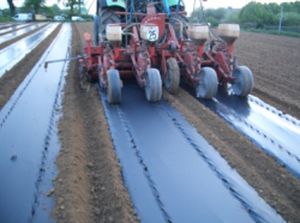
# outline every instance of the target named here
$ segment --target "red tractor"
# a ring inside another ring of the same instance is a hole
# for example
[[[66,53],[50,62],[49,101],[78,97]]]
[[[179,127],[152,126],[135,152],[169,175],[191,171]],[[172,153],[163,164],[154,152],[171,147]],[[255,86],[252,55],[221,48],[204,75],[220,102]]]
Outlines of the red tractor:
[[[210,99],[217,93],[218,85],[226,86],[230,82],[235,93],[244,97],[251,92],[253,85],[253,79],[251,71],[243,66],[237,66],[233,54],[233,45],[237,32],[232,32],[232,26],[220,26],[222,41],[221,37],[208,42],[210,35],[210,30],[208,26],[197,23],[189,24],[181,1],[171,0],[164,0],[160,2],[130,0],[126,2],[122,0],[98,0],[95,21],[94,42],[89,34],[85,34],[86,45],[84,49],[85,59],[81,61],[83,69],[83,75],[92,80],[98,80],[101,87],[105,89],[110,103],[120,103],[123,80],[130,77],[135,77],[139,86],[145,89],[146,97],[149,102],[158,102],[162,96],[162,86],[163,82],[169,92],[174,93],[178,91],[180,80],[184,81],[194,88],[197,97]],[[204,48],[209,42],[209,50]]]
[[[239,25],[235,24],[220,24],[218,28],[218,34],[219,36],[210,41],[210,46],[208,51],[204,58],[208,60],[208,65],[214,68],[217,72],[220,86],[221,84],[226,90],[229,83],[234,94],[239,96],[244,97],[251,93],[254,85],[253,75],[251,71],[248,67],[244,66],[238,66],[236,58],[234,55],[234,44],[240,33]]]
[[[215,70],[209,67],[202,67],[202,55],[204,52],[204,48],[209,32],[207,26],[197,24],[189,25],[186,18],[186,13],[184,10],[184,5],[176,4],[178,5],[169,5],[169,13],[167,9],[162,13],[154,13],[153,15],[160,25],[161,35],[161,39],[154,47],[155,53],[152,60],[155,65],[160,69],[165,87],[170,93],[175,93],[178,91],[180,80],[183,80],[196,90],[196,96],[202,98],[212,98],[217,93],[218,81]]]
[[[194,53],[194,47],[191,41],[184,41],[178,40],[177,31],[170,19],[179,15],[184,16],[186,12],[175,10],[181,7],[171,1],[162,3],[147,1],[112,1],[102,1],[98,0],[97,9],[97,15],[95,23],[94,45],[90,34],[85,34],[86,45],[84,49],[85,59],[81,61],[83,74],[92,80],[99,80],[100,86],[106,90],[109,103],[117,103],[121,102],[121,98],[122,80],[134,76],[138,84],[145,89],[146,97],[148,101],[153,102],[160,101],[162,94],[162,82],[171,93],[176,93],[178,89],[181,77],[180,73],[183,69],[183,77],[189,81],[197,90],[197,96],[210,98],[215,95],[217,87],[217,80],[214,70],[210,68],[201,68],[201,58]],[[187,63],[187,66],[180,65]]]
[[[201,24],[188,24],[183,17],[179,17],[176,19],[171,19],[171,21],[176,30],[179,46],[177,54],[178,61],[179,61],[182,79],[185,83],[189,84],[195,91],[196,97],[201,98],[210,99],[216,95],[218,88],[218,78],[215,70],[211,67],[206,65],[206,60],[204,60],[205,50],[205,45],[209,37],[209,31],[208,26]]]
[[[217,92],[217,86],[219,85],[227,90],[230,85],[234,94],[243,97],[251,93],[254,84],[252,72],[247,66],[239,66],[234,55],[234,44],[240,33],[239,25],[235,24],[220,24],[218,28],[218,35],[216,35],[205,21],[190,24],[185,17],[182,16],[182,12],[179,11],[175,17],[170,18],[170,21],[175,29],[180,47],[178,59],[181,66],[182,79],[186,79],[188,83],[192,85],[196,90],[197,97],[204,98],[212,98]],[[205,14],[201,17],[205,19]],[[200,11],[204,14],[203,10]]]
[[[128,16],[133,14],[128,12],[121,6],[125,6],[123,1],[112,1],[112,5],[108,6],[106,5],[102,7],[98,6],[98,14],[100,14],[100,22],[96,30],[96,34],[94,40],[95,44],[94,46],[90,35],[86,33],[85,36],[86,45],[84,51],[86,58],[82,63],[86,74],[92,79],[98,79],[101,87],[106,90],[109,103],[120,103],[121,99],[122,79],[135,76],[138,84],[145,89],[146,97],[148,101],[153,102],[160,101],[162,94],[162,83],[159,70],[153,67],[148,45],[150,45],[157,40],[159,34],[157,26],[150,26],[142,23],[126,22]],[[141,13],[134,13],[135,16],[139,16],[148,17]]]

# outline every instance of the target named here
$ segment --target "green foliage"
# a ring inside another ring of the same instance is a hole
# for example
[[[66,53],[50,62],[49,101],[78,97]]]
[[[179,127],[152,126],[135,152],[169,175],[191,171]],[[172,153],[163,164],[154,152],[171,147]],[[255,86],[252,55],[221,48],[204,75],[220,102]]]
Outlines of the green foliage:
[[[238,22],[238,14],[239,10],[234,9],[230,8],[224,9],[226,8],[220,8],[218,9],[208,9],[204,11],[206,21],[212,25],[213,26],[217,26],[220,22],[224,21],[233,22]],[[203,15],[200,9],[196,9],[192,14],[191,17],[191,21],[196,22],[205,22],[204,19]]]
[[[284,25],[289,26],[299,26],[300,24],[300,14],[295,12],[287,12],[289,13],[285,13],[284,18]]]
[[[47,16],[48,17],[53,17],[57,15],[61,15],[62,14],[62,10],[57,6],[59,5],[54,4],[53,6],[49,7],[42,7],[40,11],[40,13]]]
[[[279,5],[275,3],[268,3],[270,4],[265,4],[264,7],[266,10],[274,15],[279,14],[281,10],[281,9],[280,5]]]
[[[209,17],[207,17],[207,22],[210,23],[211,26],[214,27],[218,26],[219,22],[220,21],[215,18],[211,16]]]
[[[299,14],[300,12],[300,2],[298,1],[294,1],[296,2],[288,3],[282,3],[281,5],[283,8],[285,12],[294,12]]]
[[[24,9],[29,11],[35,14],[39,14],[40,13],[40,9],[44,6],[45,0],[25,0],[24,5],[23,4]]]
[[[280,5],[276,4],[277,3],[264,4],[252,2],[243,7],[239,15],[240,23],[256,23],[258,27],[263,27],[263,25],[278,25],[281,12],[281,6],[283,10],[283,15],[284,15],[282,24],[285,26],[294,26],[299,25],[300,9],[300,2],[284,3]]]
[[[264,24],[273,24],[274,18],[276,17],[272,12],[267,10],[267,9],[263,4],[254,2],[251,2],[241,9],[239,16],[239,19],[241,23],[253,22],[257,24],[257,27],[263,27]]]
[[[209,19],[209,17],[213,18],[218,21],[220,21],[223,17],[224,19],[224,17],[226,13],[226,9],[222,8],[218,8],[220,9],[209,9],[205,10],[205,14],[207,18],[208,17]]]
[[[83,0],[67,0],[65,5],[68,7],[70,7],[70,10],[68,12],[69,17],[73,16],[77,16],[81,15],[81,11],[83,3]]]
[[[282,26],[300,26],[300,1],[296,1],[291,3],[285,2],[280,5],[276,3],[263,4],[258,2],[251,2],[249,3],[241,9],[224,8],[214,9],[208,9],[204,11],[205,17],[207,22],[209,22],[214,26],[215,26],[222,22],[233,23],[238,23],[244,26],[248,26],[256,28],[264,28],[264,26],[278,26],[281,14],[281,7],[283,10],[283,15]],[[196,9],[191,16],[192,21],[205,22],[200,9]]]
[[[221,21],[221,22],[232,23],[239,23],[239,16],[240,10],[238,9],[230,9],[232,10],[227,10],[227,12],[225,16]]]
[[[1,9],[1,13],[2,13],[1,17],[9,17],[10,15],[10,9]]]
[[[16,7],[15,6],[13,2],[13,0],[7,0],[7,2],[9,6],[10,12],[10,16],[14,16]]]
[[[12,21],[10,14],[10,12],[11,14],[10,9],[0,9],[0,22],[8,22]]]
[[[58,5],[54,4],[54,5],[47,7],[49,6],[41,6],[36,14],[41,14],[47,17],[53,18],[54,16],[59,15],[66,15],[68,14],[68,10],[63,10],[58,7]],[[21,13],[28,13],[33,12],[33,11],[32,7],[30,7],[23,5],[23,7],[18,8],[18,12]]]
[[[10,16],[0,16],[0,22],[9,22],[13,21]]]

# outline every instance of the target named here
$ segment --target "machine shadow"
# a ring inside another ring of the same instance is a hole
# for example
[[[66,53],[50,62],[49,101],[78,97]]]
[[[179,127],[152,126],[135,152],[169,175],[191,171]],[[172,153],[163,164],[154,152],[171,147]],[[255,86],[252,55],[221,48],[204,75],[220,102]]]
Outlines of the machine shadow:
[[[247,97],[241,97],[232,94],[225,89],[221,87],[219,87],[217,95],[214,98],[217,100],[211,99],[204,99],[198,98],[199,103],[200,102],[210,109],[214,112],[219,114],[220,112],[224,115],[232,115],[232,112],[239,116],[239,117],[246,118],[250,115],[251,109]]]

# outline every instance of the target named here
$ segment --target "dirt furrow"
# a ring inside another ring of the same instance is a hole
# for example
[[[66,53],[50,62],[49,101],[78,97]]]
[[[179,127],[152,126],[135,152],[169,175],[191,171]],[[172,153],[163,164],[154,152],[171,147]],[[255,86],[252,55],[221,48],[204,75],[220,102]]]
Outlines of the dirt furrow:
[[[55,212],[58,222],[134,222],[138,221],[130,202],[129,196],[122,182],[121,169],[117,160],[115,154],[108,128],[101,105],[97,89],[95,85],[91,85],[88,91],[81,88],[79,83],[78,66],[78,62],[74,61],[70,64],[69,74],[66,79],[64,102],[63,116],[60,123],[60,133],[62,148],[57,163],[59,170],[59,174],[56,180],[55,187],[56,206]],[[79,32],[76,26],[73,26],[73,32],[72,53],[78,55],[81,51],[81,42],[80,37],[85,30],[89,30],[90,26],[86,26],[86,24],[79,24]]]
[[[300,101],[297,92],[300,92],[300,66],[299,62],[300,54],[300,39],[288,37],[244,32],[236,43],[237,48],[236,49],[238,60],[241,64],[245,64],[251,68],[254,74],[255,82],[254,94],[274,106],[286,113],[288,113],[300,119]]]

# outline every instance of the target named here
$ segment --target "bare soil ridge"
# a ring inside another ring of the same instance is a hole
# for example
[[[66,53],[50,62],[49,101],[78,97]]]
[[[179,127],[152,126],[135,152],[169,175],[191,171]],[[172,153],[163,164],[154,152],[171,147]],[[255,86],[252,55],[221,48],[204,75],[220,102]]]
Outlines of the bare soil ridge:
[[[88,91],[81,88],[80,85],[78,70],[79,65],[77,61],[71,62],[65,88],[63,116],[59,125],[62,148],[59,156],[57,162],[59,173],[55,183],[55,193],[56,203],[55,214],[58,222],[79,222],[83,223],[94,222],[138,222],[137,218],[133,209],[126,189],[123,185],[121,173],[121,169],[117,160],[104,114],[99,98],[99,94],[96,85],[91,85]],[[89,24],[83,23],[81,24],[73,25],[73,31],[72,54],[76,55],[81,53],[82,39],[84,31],[91,31],[93,27]]]
[[[300,38],[295,38],[280,36],[244,32],[238,40],[236,46],[237,57],[240,64],[244,64],[251,68],[253,72],[255,81],[254,94],[263,100],[286,113],[290,114],[300,119],[300,99],[299,95],[300,89]]]

